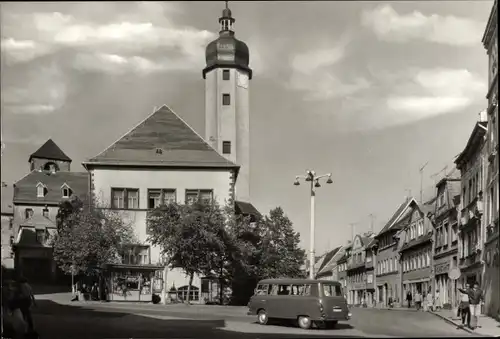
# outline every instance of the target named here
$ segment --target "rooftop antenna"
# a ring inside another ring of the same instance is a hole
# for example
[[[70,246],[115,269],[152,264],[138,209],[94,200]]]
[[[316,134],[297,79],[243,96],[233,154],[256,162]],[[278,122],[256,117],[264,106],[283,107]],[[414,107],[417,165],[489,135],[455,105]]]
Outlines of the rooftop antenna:
[[[411,189],[405,189],[405,190],[407,193],[407,200],[410,200],[412,196],[412,192]]]
[[[354,241],[355,233],[355,229],[356,223],[350,223],[351,229],[351,240],[353,244]]]
[[[423,171],[429,162],[428,160],[419,170],[420,174],[420,203],[424,202],[423,201]]]
[[[373,214],[369,214],[370,220],[370,230],[372,234],[374,231],[374,221],[375,215]]]
[[[442,173],[444,170],[445,174],[446,177],[446,171],[448,167],[448,165],[447,165],[439,171],[435,173],[432,175],[431,176],[431,177],[434,181],[435,184],[437,184],[436,177]]]

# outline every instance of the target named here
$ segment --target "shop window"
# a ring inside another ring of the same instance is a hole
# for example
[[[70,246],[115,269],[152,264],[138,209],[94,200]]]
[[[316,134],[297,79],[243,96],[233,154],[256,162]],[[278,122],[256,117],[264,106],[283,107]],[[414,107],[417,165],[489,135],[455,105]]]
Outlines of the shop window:
[[[189,300],[192,301],[199,301],[200,296],[200,292],[198,287],[192,285],[189,294]],[[181,300],[187,300],[188,296],[188,290],[189,286],[183,286],[177,289],[178,295]]]

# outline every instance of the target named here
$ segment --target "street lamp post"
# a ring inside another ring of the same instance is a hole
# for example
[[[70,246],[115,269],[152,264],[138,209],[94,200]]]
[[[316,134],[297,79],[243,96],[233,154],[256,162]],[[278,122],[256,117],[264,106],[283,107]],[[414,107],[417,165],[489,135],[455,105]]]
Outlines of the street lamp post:
[[[315,252],[315,188],[321,187],[320,183],[320,179],[324,178],[328,178],[326,182],[328,184],[332,184],[331,173],[326,174],[322,175],[317,175],[313,170],[307,170],[306,175],[302,175],[296,176],[294,184],[296,186],[300,185],[300,178],[310,183],[310,243],[309,274],[309,279],[314,279]]]

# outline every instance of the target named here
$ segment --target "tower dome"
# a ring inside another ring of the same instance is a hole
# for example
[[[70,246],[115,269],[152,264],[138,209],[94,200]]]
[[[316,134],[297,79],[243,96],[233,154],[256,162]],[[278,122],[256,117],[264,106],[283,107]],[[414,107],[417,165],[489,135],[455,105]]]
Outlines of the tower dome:
[[[247,45],[243,42],[235,38],[232,28],[235,20],[232,16],[231,10],[228,7],[228,3],[226,0],[226,6],[222,13],[222,17],[218,19],[221,26],[218,38],[207,45],[205,54],[206,60],[206,66],[203,70],[203,78],[205,78],[207,72],[218,67],[231,68],[235,68],[247,71],[250,79],[252,76],[252,71],[249,67],[249,50]]]

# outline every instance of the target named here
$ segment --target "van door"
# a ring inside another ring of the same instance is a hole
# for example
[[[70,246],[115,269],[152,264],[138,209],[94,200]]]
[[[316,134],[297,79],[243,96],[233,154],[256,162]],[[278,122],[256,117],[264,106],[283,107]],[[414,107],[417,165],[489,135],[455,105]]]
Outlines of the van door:
[[[343,295],[341,286],[338,284],[321,283],[320,286],[321,300],[323,304],[325,314],[328,320],[348,320],[348,314],[349,312],[346,299]]]

